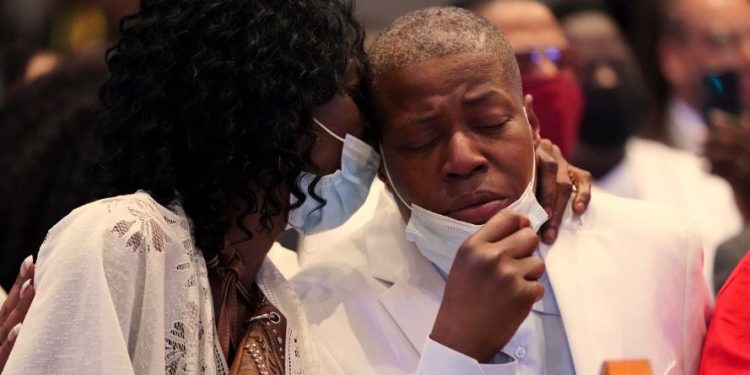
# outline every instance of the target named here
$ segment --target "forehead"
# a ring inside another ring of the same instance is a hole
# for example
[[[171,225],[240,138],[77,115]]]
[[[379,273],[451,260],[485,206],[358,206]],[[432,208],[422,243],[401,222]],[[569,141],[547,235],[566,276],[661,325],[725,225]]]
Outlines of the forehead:
[[[563,26],[568,38],[581,60],[586,61],[605,59],[624,59],[629,53],[617,27],[610,19],[603,15],[596,13],[590,13],[571,17],[565,20]]]
[[[675,5],[672,10],[676,16],[686,22],[688,27],[695,28],[705,28],[712,29],[717,28],[742,29],[746,29],[750,23],[750,2],[746,0],[680,0],[675,2]]]
[[[400,69],[377,82],[376,99],[386,123],[398,122],[405,116],[416,113],[438,111],[447,100],[469,100],[478,95],[490,93],[497,100],[521,105],[521,97],[519,88],[512,78],[512,72],[508,67],[504,67],[500,59],[489,54],[461,54],[429,59]]]
[[[560,26],[553,14],[545,5],[531,1],[510,1],[506,2],[494,2],[479,9],[477,13],[487,19],[493,24],[504,32],[516,53],[527,52],[535,48],[551,46],[561,48],[567,47],[567,42]]]

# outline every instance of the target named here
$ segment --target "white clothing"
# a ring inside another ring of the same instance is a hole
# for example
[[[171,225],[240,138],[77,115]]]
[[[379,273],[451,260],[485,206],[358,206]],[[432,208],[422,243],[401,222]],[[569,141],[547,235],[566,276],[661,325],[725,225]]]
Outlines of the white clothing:
[[[674,98],[670,104],[668,110],[668,115],[667,128],[670,144],[679,149],[694,154],[692,155],[703,156],[704,147],[708,134],[708,127],[701,115],[694,109],[681,99]]]
[[[692,227],[701,239],[705,253],[704,258],[704,275],[712,291],[714,257],[716,250],[720,244],[740,231],[742,227],[742,218],[736,206],[731,188],[726,181],[707,172],[703,160],[696,156],[664,145],[657,142],[634,138],[626,146],[625,159],[615,169],[595,183],[596,186],[610,193],[624,197],[641,199],[668,206],[689,220]]]
[[[178,203],[166,208],[161,206],[146,193],[139,193],[97,201],[75,210],[51,229],[40,250],[35,275],[35,297],[3,374],[227,374],[228,368],[217,341],[212,298],[203,254],[194,245],[189,221]],[[287,356],[286,374],[305,374],[316,368],[316,360],[307,332],[307,325],[301,306],[284,279],[269,260],[265,260],[255,280],[270,302],[280,309],[288,321],[286,352],[297,354]]]
[[[298,253],[283,246],[278,242],[274,242],[267,256],[268,258],[287,280],[292,278],[300,270]]]
[[[599,375],[603,360],[622,359],[648,359],[655,374],[697,374],[701,347],[710,310],[707,286],[703,279],[700,243],[688,230],[677,214],[644,202],[614,197],[596,190],[587,213],[575,218],[568,207],[556,244],[549,248],[546,266],[564,324],[576,372],[581,375]],[[520,366],[479,365],[428,339],[446,283],[437,270],[404,236],[405,225],[391,197],[382,193],[378,211],[372,220],[341,243],[317,257],[316,263],[301,272],[291,281],[304,304],[314,333],[327,353],[337,360],[344,374],[517,374]]]
[[[342,225],[334,229],[312,235],[301,235],[300,241],[300,245],[298,250],[299,264],[302,268],[306,267],[309,263],[313,262],[317,255],[353,232],[360,228],[374,216],[377,207],[379,194],[386,189],[384,184],[381,180],[376,178],[372,184],[367,198],[358,211]]]
[[[518,375],[550,374],[561,375],[574,375],[575,373],[569,346],[563,323],[551,283],[547,274],[543,274],[539,281],[543,285],[545,292],[542,298],[533,305],[530,313],[518,328],[515,334],[508,344],[488,363],[493,364],[503,364],[507,366],[516,366]],[[544,261],[549,251],[549,246],[541,246],[533,254]],[[447,275],[438,267],[439,274],[447,281]]]

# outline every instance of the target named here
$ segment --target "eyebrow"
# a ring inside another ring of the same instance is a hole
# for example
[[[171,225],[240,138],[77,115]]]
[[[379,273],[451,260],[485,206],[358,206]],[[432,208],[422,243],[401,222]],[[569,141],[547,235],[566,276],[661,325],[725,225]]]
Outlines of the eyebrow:
[[[407,124],[411,125],[415,125],[422,124],[430,122],[438,117],[439,113],[436,111],[431,111],[411,116],[407,119]]]
[[[497,97],[501,99],[506,99],[504,95],[500,91],[496,89],[487,89],[474,93],[467,93],[462,100],[464,104],[474,104],[479,103],[491,97]]]

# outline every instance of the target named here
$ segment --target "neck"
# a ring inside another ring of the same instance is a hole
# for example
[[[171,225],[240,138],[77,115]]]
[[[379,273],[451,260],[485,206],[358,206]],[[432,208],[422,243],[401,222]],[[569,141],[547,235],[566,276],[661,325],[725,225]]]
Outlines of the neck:
[[[275,217],[270,220],[274,227],[267,230],[263,230],[260,220],[260,214],[255,214],[248,217],[244,222],[248,229],[251,230],[252,238],[248,238],[247,234],[238,225],[233,225],[226,234],[225,237],[228,243],[235,248],[237,253],[243,264],[244,272],[239,275],[239,280],[249,291],[253,286],[258,272],[266,256],[278,237],[284,229],[285,218],[280,217]]]

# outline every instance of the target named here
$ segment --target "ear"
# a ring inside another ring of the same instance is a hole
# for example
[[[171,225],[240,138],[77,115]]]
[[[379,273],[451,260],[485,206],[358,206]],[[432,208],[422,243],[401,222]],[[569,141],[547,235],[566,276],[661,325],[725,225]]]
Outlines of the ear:
[[[541,140],[540,131],[540,124],[538,118],[535,113],[533,107],[533,99],[532,95],[528,94],[524,98],[524,108],[525,108],[529,124],[531,126],[534,145],[536,148]]]

